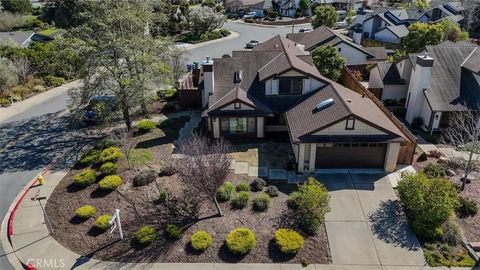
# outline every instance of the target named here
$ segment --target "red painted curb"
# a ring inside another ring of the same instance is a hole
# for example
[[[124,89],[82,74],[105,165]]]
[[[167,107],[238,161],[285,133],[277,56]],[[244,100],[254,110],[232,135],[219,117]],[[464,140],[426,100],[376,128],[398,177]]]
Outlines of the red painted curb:
[[[49,171],[58,163],[59,159],[55,159],[49,164],[34,178],[28,183],[22,191],[22,195],[21,196],[15,204],[15,205],[10,214],[7,225],[7,236],[10,243],[11,244],[12,244],[11,237],[13,234],[13,222],[16,211],[26,195],[30,189],[34,186],[37,181],[37,176],[46,174]]]

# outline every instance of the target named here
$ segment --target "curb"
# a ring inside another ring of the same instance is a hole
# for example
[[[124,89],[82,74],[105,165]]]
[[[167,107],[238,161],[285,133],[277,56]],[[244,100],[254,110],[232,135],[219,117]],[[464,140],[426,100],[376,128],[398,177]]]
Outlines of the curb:
[[[184,43],[184,44],[189,44],[187,45],[179,48],[183,48],[187,51],[188,51],[199,48],[205,46],[213,44],[219,42],[221,42],[238,38],[240,35],[239,33],[231,30],[229,30],[231,34],[225,37],[218,39],[207,41],[195,44],[188,43]]]
[[[55,159],[49,164],[38,174],[34,178],[28,182],[24,188],[20,191],[14,200],[11,204],[2,222],[0,229],[0,233],[3,234],[2,230],[5,222],[6,222],[7,239],[9,244],[9,248],[12,252],[6,252],[5,256],[6,255],[13,254],[18,260],[18,261],[25,270],[28,266],[20,260],[19,256],[16,256],[15,251],[13,247],[11,237],[13,234],[13,221],[17,210],[20,204],[30,189],[34,186],[37,181],[37,176],[43,176],[49,172],[60,160],[60,158]],[[6,256],[7,259],[14,267],[15,265],[8,256]],[[2,247],[3,245],[5,250],[5,244],[1,240]]]
[[[235,20],[230,22],[241,24],[255,26],[259,27],[274,28],[291,28],[292,26],[292,24],[282,25],[271,25],[252,23],[246,23],[240,20]],[[311,25],[311,23],[303,23],[299,24],[294,24],[295,27],[306,26]]]

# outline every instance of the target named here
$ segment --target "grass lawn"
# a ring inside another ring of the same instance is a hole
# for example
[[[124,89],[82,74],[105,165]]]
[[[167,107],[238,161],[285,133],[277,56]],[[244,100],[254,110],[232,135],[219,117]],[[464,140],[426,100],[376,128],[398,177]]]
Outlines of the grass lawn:
[[[62,31],[64,30],[59,28],[53,27],[37,32],[37,34],[45,36],[51,36],[57,33],[58,32]]]

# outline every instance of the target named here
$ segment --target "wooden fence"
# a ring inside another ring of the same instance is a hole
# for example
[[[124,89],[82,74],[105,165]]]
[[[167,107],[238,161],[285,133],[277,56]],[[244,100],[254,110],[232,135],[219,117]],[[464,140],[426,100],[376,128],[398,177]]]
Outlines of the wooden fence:
[[[406,128],[404,124],[393,115],[393,113],[388,110],[378,98],[361,84],[361,82],[356,79],[348,68],[346,66],[343,70],[342,75],[340,81],[344,86],[360,94],[364,94],[374,102],[382,111],[402,132],[406,136],[409,141],[401,145],[397,163],[403,165],[412,164],[414,159],[416,144],[417,146],[417,138]]]

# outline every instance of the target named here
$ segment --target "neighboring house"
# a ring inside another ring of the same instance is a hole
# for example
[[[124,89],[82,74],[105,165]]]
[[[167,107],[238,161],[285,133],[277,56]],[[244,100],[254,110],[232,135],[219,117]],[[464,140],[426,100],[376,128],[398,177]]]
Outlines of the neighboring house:
[[[311,172],[321,168],[382,168],[386,171],[393,171],[396,167],[401,147],[413,144],[392,119],[372,100],[322,76],[314,65],[310,54],[303,50],[303,46],[281,36],[276,36],[260,44],[250,51],[233,51],[231,58],[213,59],[208,58],[202,64],[203,74],[197,85],[205,109],[202,114],[205,120],[208,132],[213,138],[246,139],[252,142],[258,139],[284,134],[289,136],[299,172]],[[192,75],[185,77],[190,80],[201,72],[193,70]],[[184,85],[188,88],[196,82],[180,82]]]
[[[250,12],[255,12],[259,17],[263,17],[264,15],[264,10],[270,8],[272,8],[272,0],[241,0],[242,5],[240,9]]]
[[[462,42],[455,43],[447,41],[435,46],[427,46],[425,51],[417,55],[412,55],[404,61],[410,61],[413,67],[407,94],[406,107],[407,108],[406,119],[408,123],[412,123],[415,118],[422,117],[425,130],[436,130],[448,125],[449,113],[467,110],[478,110],[480,106],[480,48],[472,43]]]
[[[4,43],[5,42],[12,42],[18,46],[18,47],[25,48],[29,46],[29,45],[32,41],[32,37],[34,36],[34,32],[30,31],[18,31],[14,32],[0,32],[0,42]]]
[[[387,60],[387,53],[384,47],[364,47],[355,43],[347,37],[334,31],[326,26],[320,26],[311,32],[305,33],[301,33],[287,34],[287,38],[299,44],[304,45],[304,49],[310,52],[319,47],[330,45],[336,48],[341,56],[345,59],[347,65],[351,66],[354,65],[364,65],[379,62],[383,62]]]
[[[388,62],[378,63],[370,72],[368,88],[375,96],[381,100],[401,100],[406,98],[408,89],[408,81],[406,81],[402,75],[398,66],[399,64]],[[407,76],[408,80],[410,77],[408,74]]]
[[[439,1],[431,1],[430,4],[431,8],[425,12],[421,20],[426,20],[430,22],[438,22],[444,19],[449,19],[456,23],[463,25],[463,17],[461,14],[463,10],[463,7],[460,2],[450,2],[441,0]]]
[[[345,11],[351,8],[355,9],[356,10],[364,6],[365,6],[366,0],[313,0],[311,4],[318,5],[330,5],[334,7],[335,9],[340,10],[345,10]]]
[[[408,26],[416,22],[429,23],[435,23],[445,19],[449,19],[456,23],[461,24],[463,21],[463,17],[456,8],[460,8],[456,5],[446,4],[437,6],[426,11],[414,8],[410,9],[400,9],[385,7],[378,8],[368,13],[364,9],[359,9],[355,21],[349,26],[349,34],[358,45],[363,38],[370,39],[393,44],[401,44],[404,37],[408,36]]]
[[[299,8],[299,0],[280,0],[279,5],[278,3],[279,14],[283,16],[290,17],[294,17],[295,14],[297,9]]]

